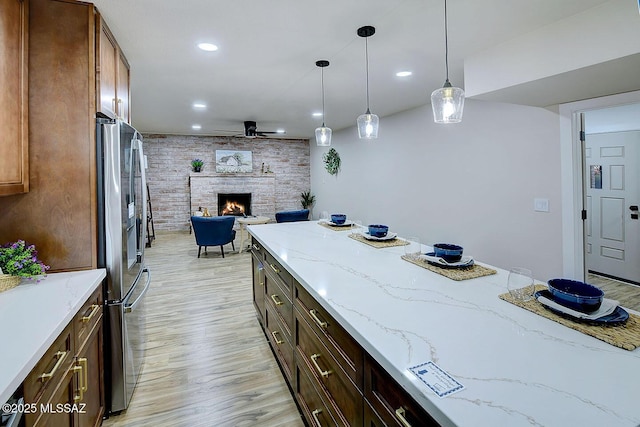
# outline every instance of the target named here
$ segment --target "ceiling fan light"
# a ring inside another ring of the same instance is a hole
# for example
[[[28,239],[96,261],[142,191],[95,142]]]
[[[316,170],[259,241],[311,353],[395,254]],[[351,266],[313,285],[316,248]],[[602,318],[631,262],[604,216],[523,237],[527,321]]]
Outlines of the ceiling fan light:
[[[431,95],[431,102],[433,111],[434,121],[437,123],[449,124],[447,123],[458,123],[462,121],[465,95],[463,90],[456,87],[452,87],[448,80],[447,80],[442,88],[433,91]]]
[[[324,125],[315,129],[315,134],[317,146],[330,146],[331,144],[332,130]]]
[[[379,119],[377,115],[371,113],[368,109],[365,114],[359,116],[357,119],[358,134],[360,139],[376,139],[378,135],[379,123]]]

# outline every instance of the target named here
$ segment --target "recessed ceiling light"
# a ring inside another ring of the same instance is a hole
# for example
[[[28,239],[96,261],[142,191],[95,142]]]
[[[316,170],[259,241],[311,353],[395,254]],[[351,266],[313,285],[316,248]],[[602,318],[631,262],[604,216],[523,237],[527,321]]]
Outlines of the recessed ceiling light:
[[[280,134],[284,134],[286,133],[284,129],[278,129],[277,128],[276,133]]]
[[[405,77],[413,75],[411,71],[399,71],[401,72],[397,72],[396,75],[398,77]]]
[[[196,130],[200,130],[201,129],[201,125],[195,124],[193,126],[192,124],[192,129]]]
[[[201,50],[208,51],[216,51],[218,50],[218,46],[214,45],[216,44],[208,43],[199,43],[198,46]]]
[[[194,103],[193,106],[193,108],[198,109],[206,109],[207,105],[203,103]]]
[[[311,115],[314,117],[322,117],[323,115],[323,113],[321,112],[315,112]]]

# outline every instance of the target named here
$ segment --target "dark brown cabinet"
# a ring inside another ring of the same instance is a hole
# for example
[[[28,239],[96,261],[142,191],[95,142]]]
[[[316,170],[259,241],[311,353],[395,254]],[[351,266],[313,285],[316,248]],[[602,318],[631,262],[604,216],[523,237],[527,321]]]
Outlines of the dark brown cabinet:
[[[377,362],[368,355],[365,358],[365,397],[367,402],[373,410],[372,413],[377,415],[384,425],[404,427],[408,425],[412,426],[437,427],[439,424],[419,405],[408,394],[404,389],[391,378],[387,372],[383,370]]]
[[[252,251],[254,307],[275,356],[293,393],[307,425],[315,427],[328,426],[363,426],[372,427],[395,426],[434,426],[438,425],[420,405],[386,372],[377,363],[333,317],[273,256],[253,238]]]
[[[105,406],[103,372],[103,355],[102,288],[98,287],[91,297],[89,298],[30,373],[23,383],[25,403],[34,404],[35,411],[25,414],[25,427],[49,426],[54,427],[76,426],[81,427],[97,427],[101,424]]]
[[[97,78],[97,110],[112,118],[120,118],[126,122],[130,123],[129,99],[130,95],[130,66],[113,35],[103,19],[97,16],[96,24],[97,28],[97,62],[96,66]]]
[[[100,59],[110,56],[101,53],[98,39],[107,30],[93,4],[78,1],[66,0],[24,0],[28,5],[28,82],[29,162],[29,193],[4,196],[0,205],[0,242],[24,239],[38,248],[39,258],[52,267],[50,272],[81,270],[97,268],[98,207],[96,157],[96,117],[101,85],[100,77],[105,75],[105,66]],[[117,75],[123,56],[119,48],[113,54],[113,90],[116,97]],[[6,159],[0,147],[0,174],[5,173],[4,162],[15,163]],[[2,0],[1,5],[17,4],[15,0]],[[121,105],[129,105],[128,97]],[[4,109],[0,121],[5,120]],[[0,146],[6,145],[3,138]]]
[[[0,196],[24,193],[29,191],[28,111],[28,49],[29,5],[28,0],[3,0],[0,4],[0,57],[3,63],[0,69],[0,106],[1,111],[0,118],[0,190]]]

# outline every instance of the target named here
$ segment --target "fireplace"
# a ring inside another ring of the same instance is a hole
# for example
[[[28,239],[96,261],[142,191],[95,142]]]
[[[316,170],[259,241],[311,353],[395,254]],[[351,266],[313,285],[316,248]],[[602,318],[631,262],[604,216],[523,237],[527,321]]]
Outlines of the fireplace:
[[[247,216],[251,215],[251,193],[218,193],[218,215],[221,216],[225,215],[242,216]]]

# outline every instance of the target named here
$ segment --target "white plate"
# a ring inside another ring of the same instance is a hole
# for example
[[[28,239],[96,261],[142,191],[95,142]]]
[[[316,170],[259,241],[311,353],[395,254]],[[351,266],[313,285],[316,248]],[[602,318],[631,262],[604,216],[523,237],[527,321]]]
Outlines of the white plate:
[[[442,258],[431,255],[432,253],[421,255],[420,254],[420,258],[424,259],[432,263],[441,265],[447,267],[460,267],[473,265],[474,261],[471,256],[463,256],[459,261],[455,262],[449,262]]]
[[[396,238],[397,237],[397,233],[388,232],[386,236],[382,237],[378,237],[370,235],[368,232],[363,232],[362,235],[365,239],[375,241],[383,241],[392,240]]]
[[[344,227],[351,226],[353,223],[353,221],[347,220],[343,224],[339,224],[329,221],[327,221],[327,224],[333,226],[340,227]]]
[[[601,306],[597,311],[589,314],[580,312],[564,306],[554,301],[543,296],[538,296],[537,299],[541,304],[574,317],[581,318],[579,319],[594,320],[609,315],[615,311],[619,304],[619,302],[615,300],[603,298]]]

